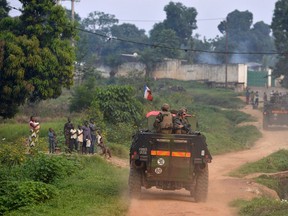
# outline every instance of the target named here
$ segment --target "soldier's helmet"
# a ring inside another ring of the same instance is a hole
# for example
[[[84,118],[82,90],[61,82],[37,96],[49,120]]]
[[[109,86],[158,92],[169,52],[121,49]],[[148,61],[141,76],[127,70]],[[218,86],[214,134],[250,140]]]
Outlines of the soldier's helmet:
[[[187,111],[189,110],[185,107],[183,107],[179,110],[181,110],[185,113],[189,112]]]
[[[180,109],[177,113],[178,116],[182,116],[183,115],[185,111],[182,109]]]
[[[164,103],[161,108],[162,111],[168,111],[170,107],[169,104],[165,103]]]

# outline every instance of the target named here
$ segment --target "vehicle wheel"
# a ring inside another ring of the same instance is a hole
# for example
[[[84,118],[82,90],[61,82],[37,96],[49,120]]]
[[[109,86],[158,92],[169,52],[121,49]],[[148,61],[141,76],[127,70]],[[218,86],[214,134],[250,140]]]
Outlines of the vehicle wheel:
[[[129,194],[131,198],[135,198],[139,199],[141,194],[141,170],[137,170],[136,168],[131,167],[130,170],[128,185],[129,187]]]
[[[194,197],[196,202],[205,202],[207,198],[208,192],[208,164],[206,164],[205,168],[201,169],[202,170],[197,171],[196,176],[196,182],[195,186]]]

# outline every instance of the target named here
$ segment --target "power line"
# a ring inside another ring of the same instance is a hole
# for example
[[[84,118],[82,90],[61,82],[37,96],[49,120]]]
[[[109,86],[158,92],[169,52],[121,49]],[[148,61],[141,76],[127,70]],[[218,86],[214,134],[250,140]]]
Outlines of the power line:
[[[231,54],[248,55],[276,55],[280,54],[281,55],[286,53],[268,52],[244,52],[220,51],[202,50],[196,49],[184,48],[172,47],[161,44],[153,44],[142,42],[116,37],[107,36],[106,34],[102,33],[94,32],[76,27],[77,30],[91,34],[92,34],[105,38],[109,41],[112,40],[116,40],[124,42],[136,44],[140,45],[149,46],[153,48],[160,48],[172,50],[179,50],[187,52],[198,52],[216,54],[228,54],[233,55]]]
[[[135,44],[139,45],[148,46],[154,48],[159,48],[171,50],[178,50],[186,52],[197,52],[202,53],[219,54],[238,55],[287,55],[288,53],[268,52],[244,52],[224,51],[203,50],[187,48],[183,48],[167,46],[163,44],[158,44],[160,43],[154,44],[137,41],[131,40],[130,39],[108,36],[104,33],[94,32],[76,27],[74,28],[76,29],[83,32],[96,35],[100,37],[106,38],[107,41],[115,40],[123,42]],[[8,6],[8,7],[19,11],[22,12],[21,10],[11,6]],[[219,18],[218,18],[216,19],[221,19]]]

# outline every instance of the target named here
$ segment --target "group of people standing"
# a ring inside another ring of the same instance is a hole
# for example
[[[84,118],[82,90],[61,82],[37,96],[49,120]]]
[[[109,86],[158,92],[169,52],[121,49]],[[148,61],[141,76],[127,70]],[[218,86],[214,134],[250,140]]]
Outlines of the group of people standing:
[[[192,133],[191,125],[190,125],[188,120],[187,117],[192,115],[187,114],[187,109],[185,108],[181,108],[173,117],[173,114],[169,111],[170,107],[167,103],[166,103],[162,105],[161,110],[157,116],[153,125],[157,133],[170,134],[185,134]]]
[[[100,129],[97,128],[94,119],[91,118],[89,121],[85,121],[83,125],[78,125],[78,127],[75,127],[72,122],[70,118],[67,119],[69,120],[65,123],[64,128],[65,143],[67,148],[70,153],[74,152],[78,152],[84,154],[95,154],[97,150],[97,146],[98,146],[102,149],[102,153],[105,153],[104,150],[108,148],[104,145],[104,144]],[[111,154],[109,150],[109,155],[107,156],[111,157]]]
[[[249,104],[253,105],[253,107],[257,108],[259,104],[259,92],[257,91],[254,92],[253,89],[251,92],[249,88],[247,88],[246,91],[245,95],[246,97],[246,102],[247,106]]]
[[[64,126],[64,130],[65,144],[67,149],[69,153],[76,152],[84,154],[95,154],[98,145],[101,148],[102,152],[101,154],[109,155],[109,159],[111,157],[111,153],[109,149],[104,144],[100,129],[96,127],[95,121],[91,118],[89,121],[85,121],[83,125],[79,125],[76,128],[72,123],[69,117]],[[31,115],[29,124],[30,128],[29,143],[29,148],[34,147],[37,143],[39,138],[40,124],[33,115],[32,117]],[[55,153],[57,145],[57,137],[56,133],[53,128],[49,128],[48,133],[49,153]]]
[[[65,123],[64,128],[65,144],[69,151],[70,152],[77,151],[75,152],[80,152],[83,154],[95,154],[96,134],[96,127],[95,123],[93,119],[90,119],[90,121],[85,121],[83,125],[78,125],[77,129],[72,123],[70,118],[67,119],[69,120]]]

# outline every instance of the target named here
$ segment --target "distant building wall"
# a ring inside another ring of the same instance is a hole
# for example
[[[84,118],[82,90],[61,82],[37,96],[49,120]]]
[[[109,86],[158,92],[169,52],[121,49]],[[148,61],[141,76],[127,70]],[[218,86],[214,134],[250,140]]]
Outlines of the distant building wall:
[[[158,64],[155,69],[151,74],[152,77],[157,78],[167,78],[181,80],[188,80],[203,81],[219,83],[225,83],[226,65],[196,64],[187,64],[179,60],[168,60]],[[243,83],[244,88],[247,83],[247,66],[244,64],[227,64],[227,82],[232,83]],[[121,65],[114,71],[116,76],[126,76],[130,75],[143,76],[146,74],[146,69],[145,65],[139,62],[129,62]],[[109,75],[112,70],[110,67],[100,66],[102,67],[97,68],[102,74],[105,77],[109,76]]]
[[[226,74],[226,66],[224,65],[195,64],[191,65],[185,64],[178,60],[167,61],[162,63],[158,65],[156,69],[152,72],[152,76],[156,78],[168,78],[182,80],[203,80],[213,82],[224,83],[226,79],[225,80]],[[244,64],[228,64],[227,67],[227,82],[244,83],[245,86],[247,82],[247,66]]]
[[[143,63],[137,62],[127,62],[129,63],[124,63],[117,68],[116,76],[118,77],[121,76],[135,75],[144,76],[146,73],[146,67]]]

